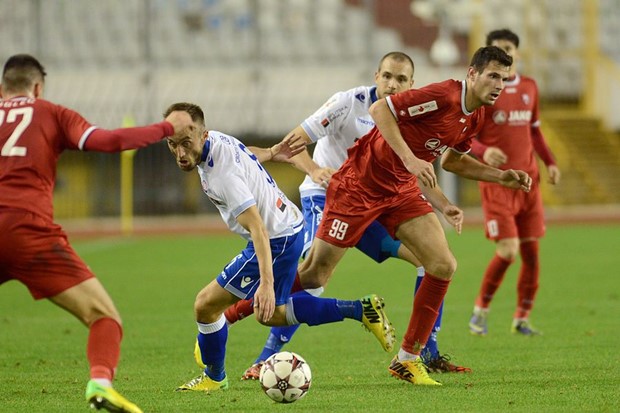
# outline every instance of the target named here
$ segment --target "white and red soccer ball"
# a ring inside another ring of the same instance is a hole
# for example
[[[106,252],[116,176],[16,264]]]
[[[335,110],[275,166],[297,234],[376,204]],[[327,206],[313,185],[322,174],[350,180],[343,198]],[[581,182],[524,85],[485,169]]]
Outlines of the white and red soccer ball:
[[[282,403],[291,403],[305,396],[310,387],[312,377],[310,368],[306,361],[299,355],[293,352],[283,351],[270,356],[261,367],[259,379],[264,391],[272,400]]]

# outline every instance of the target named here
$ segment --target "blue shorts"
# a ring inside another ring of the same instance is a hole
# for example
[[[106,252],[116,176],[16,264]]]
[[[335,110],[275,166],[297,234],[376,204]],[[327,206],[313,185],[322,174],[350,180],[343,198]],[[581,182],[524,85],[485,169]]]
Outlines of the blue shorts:
[[[273,264],[274,284],[276,306],[285,304],[289,296],[292,285],[294,281],[300,256],[303,248],[303,230],[293,235],[270,240]],[[220,286],[241,299],[248,299],[253,297],[260,281],[260,275],[258,261],[255,251],[253,242],[249,241],[244,250],[228,264],[216,279]]]
[[[392,238],[384,227],[379,222],[375,221],[370,224],[357,244],[356,248],[375,261],[380,263],[391,257],[397,257],[397,253],[400,246],[401,242]],[[317,230],[322,218],[323,210],[325,203],[325,195],[311,195],[310,197],[301,197],[302,209],[304,216],[305,225],[304,246],[302,256],[306,255],[316,234]]]

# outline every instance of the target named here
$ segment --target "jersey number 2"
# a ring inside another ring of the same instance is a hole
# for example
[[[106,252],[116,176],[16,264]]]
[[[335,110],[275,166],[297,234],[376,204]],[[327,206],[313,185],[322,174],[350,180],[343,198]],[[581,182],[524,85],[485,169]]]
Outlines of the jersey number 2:
[[[32,120],[33,111],[33,107],[24,107],[20,108],[9,109],[8,114],[4,110],[0,110],[0,127],[5,121],[8,123],[12,123],[16,122],[18,116],[21,115],[21,119],[4,145],[0,153],[1,156],[26,156],[27,151],[27,147],[21,147],[16,145],[18,140],[24,131],[30,124]]]

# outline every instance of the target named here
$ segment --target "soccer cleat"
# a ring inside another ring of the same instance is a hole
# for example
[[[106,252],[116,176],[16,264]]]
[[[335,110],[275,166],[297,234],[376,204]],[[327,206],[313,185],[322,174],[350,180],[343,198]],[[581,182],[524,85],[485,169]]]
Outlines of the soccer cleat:
[[[196,339],[195,343],[194,354],[194,358],[197,364],[200,368],[204,370],[206,367],[202,360],[200,347],[199,346],[198,340]]]
[[[388,352],[393,349],[395,341],[395,332],[393,327],[383,309],[384,305],[383,299],[375,294],[371,294],[361,298],[363,310],[362,320],[363,324],[368,331],[372,332],[379,341],[383,349]]]
[[[484,336],[488,333],[487,323],[488,311],[480,310],[474,310],[471,318],[469,322],[469,328],[472,335]]]
[[[467,367],[461,366],[456,365],[450,362],[451,358],[449,355],[440,355],[437,357],[423,362],[430,373],[471,373],[472,369]]]
[[[220,390],[224,390],[228,388],[228,381],[226,376],[222,381],[215,381],[209,377],[203,372],[201,375],[178,387],[175,391],[207,391],[205,392]]]
[[[416,385],[441,386],[441,383],[434,380],[428,375],[428,371],[421,358],[417,358],[414,360],[399,361],[396,355],[392,360],[388,369],[391,375],[398,379],[410,382]]]
[[[264,363],[264,361],[260,361],[260,362],[254,364],[247,369],[246,370],[243,375],[242,374],[241,380],[258,380],[260,376],[260,371]]]
[[[85,396],[91,408],[99,410],[104,409],[110,412],[125,413],[142,413],[142,410],[136,405],[126,399],[111,387],[102,385],[92,380],[90,380],[87,385]]]
[[[534,328],[528,320],[523,320],[515,319],[512,324],[511,331],[513,334],[517,334],[525,336],[535,336],[542,335],[542,332]]]

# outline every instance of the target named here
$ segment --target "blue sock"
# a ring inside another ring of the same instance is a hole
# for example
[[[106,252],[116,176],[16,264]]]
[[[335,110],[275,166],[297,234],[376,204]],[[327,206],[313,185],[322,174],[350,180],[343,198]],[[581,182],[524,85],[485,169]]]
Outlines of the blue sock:
[[[304,323],[312,326],[334,322],[341,321],[345,318],[353,318],[361,321],[362,313],[361,301],[350,301],[338,300],[331,298],[325,298],[315,297],[305,292],[297,292],[290,297],[287,306],[287,313],[292,310],[292,314],[287,314],[287,320],[292,324]]]
[[[198,323],[199,331],[197,338],[201,353],[202,362],[207,366],[204,371],[210,378],[216,381],[222,381],[225,377],[225,359],[226,345],[228,333],[228,329],[225,320],[224,316],[214,323],[205,324],[203,323]]]
[[[260,355],[255,361],[255,363],[265,360],[272,355],[280,351],[285,344],[289,342],[296,331],[301,325],[297,324],[292,326],[282,327],[272,327],[269,336],[265,345]]]

